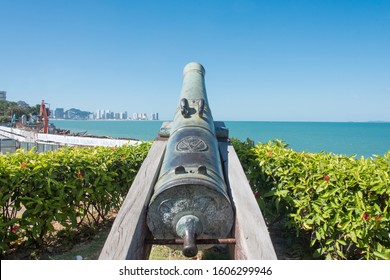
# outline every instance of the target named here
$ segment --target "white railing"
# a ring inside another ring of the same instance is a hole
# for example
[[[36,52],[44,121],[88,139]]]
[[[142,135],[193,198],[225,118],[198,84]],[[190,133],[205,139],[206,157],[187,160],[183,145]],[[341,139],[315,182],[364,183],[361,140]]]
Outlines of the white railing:
[[[87,137],[75,136],[61,135],[49,134],[37,133],[32,131],[28,131],[20,129],[0,126],[0,135],[16,140],[20,142],[31,142],[47,144],[52,144],[68,146],[106,146],[110,147],[117,146],[121,146],[127,144],[133,145],[141,142],[136,140],[114,139],[101,138]]]

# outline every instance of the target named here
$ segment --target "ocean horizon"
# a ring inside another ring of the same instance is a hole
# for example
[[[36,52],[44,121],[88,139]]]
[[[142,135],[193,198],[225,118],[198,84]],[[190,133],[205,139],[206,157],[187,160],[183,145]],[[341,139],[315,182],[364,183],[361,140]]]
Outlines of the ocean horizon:
[[[229,130],[229,137],[238,139],[244,141],[248,138],[252,140],[256,143],[264,143],[276,139],[282,140],[289,144],[289,147],[297,151],[333,153],[350,156],[354,155],[368,157],[375,155],[383,155],[390,150],[390,122],[380,121],[356,122],[321,122],[299,121],[224,121],[225,125]],[[155,139],[161,126],[164,121],[109,120],[50,120],[58,129],[67,129],[74,133],[85,133],[89,135],[102,136],[106,136],[114,138],[130,138],[145,141],[149,141]]]

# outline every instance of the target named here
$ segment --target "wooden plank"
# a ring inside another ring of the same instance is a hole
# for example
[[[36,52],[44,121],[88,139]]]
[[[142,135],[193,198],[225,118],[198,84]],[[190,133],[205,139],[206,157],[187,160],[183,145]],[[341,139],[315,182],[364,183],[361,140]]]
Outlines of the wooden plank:
[[[232,145],[226,142],[219,142],[222,159],[227,177],[227,183],[230,189],[230,193],[235,210],[235,221],[234,234],[236,241],[234,248],[234,259],[239,260],[276,260],[277,258],[269,233],[262,214],[244,172],[237,155]]]
[[[153,187],[157,178],[167,141],[154,141],[154,142],[135,179],[114,222],[111,230],[100,255],[99,259],[122,260],[128,259],[139,260],[147,258],[150,252],[151,245],[145,245],[145,239],[149,232],[146,223],[146,213],[149,201],[153,192]]]

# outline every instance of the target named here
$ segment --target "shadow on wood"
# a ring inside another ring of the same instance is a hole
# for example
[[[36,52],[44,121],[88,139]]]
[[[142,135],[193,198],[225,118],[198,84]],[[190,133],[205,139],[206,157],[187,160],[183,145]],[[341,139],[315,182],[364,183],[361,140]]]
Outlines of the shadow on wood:
[[[224,142],[220,141],[219,145],[227,183],[230,193],[235,212],[235,223],[233,231],[236,242],[235,246],[231,246],[231,258],[238,260],[273,260],[277,259],[275,251],[264,219],[245,174],[234,148],[229,142]]]

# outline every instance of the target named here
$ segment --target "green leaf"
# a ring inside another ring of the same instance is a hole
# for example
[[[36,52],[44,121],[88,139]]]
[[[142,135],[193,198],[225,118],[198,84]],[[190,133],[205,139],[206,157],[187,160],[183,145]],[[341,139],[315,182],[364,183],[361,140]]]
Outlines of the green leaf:
[[[384,260],[390,260],[390,255],[387,255],[387,256],[379,252],[375,251],[373,253],[375,256],[380,258]]]
[[[375,202],[374,207],[378,212],[380,215],[381,211],[381,210],[378,204],[376,203]]]
[[[346,258],[342,251],[340,250],[336,250],[336,253],[341,257],[344,259],[346,259]]]
[[[344,240],[338,239],[337,242],[345,246],[346,244],[346,242]]]
[[[351,239],[354,243],[357,243],[357,239],[356,234],[354,231],[351,231],[349,235],[350,235]]]

